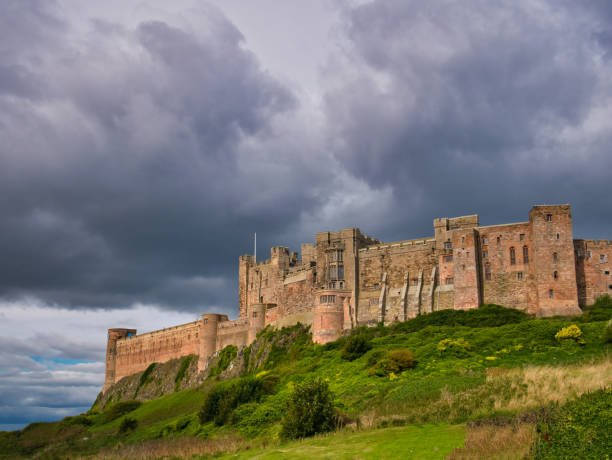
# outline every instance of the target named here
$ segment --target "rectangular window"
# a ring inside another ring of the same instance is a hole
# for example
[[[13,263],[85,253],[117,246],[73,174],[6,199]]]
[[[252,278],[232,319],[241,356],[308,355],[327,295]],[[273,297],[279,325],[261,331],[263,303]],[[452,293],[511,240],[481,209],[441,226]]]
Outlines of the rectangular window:
[[[374,305],[378,305],[378,303],[379,299],[377,298],[370,298],[369,303],[369,304],[373,306]]]
[[[499,235],[496,239],[497,245],[499,246],[501,242],[501,238]]]
[[[491,280],[491,269],[489,265],[485,266],[485,279],[487,280]]]
[[[546,217],[546,221],[548,222],[552,222],[552,214],[547,214]]]
[[[527,246],[524,246],[523,249],[523,261],[525,264],[529,263],[529,251]]]
[[[255,318],[257,318],[257,312],[253,312],[253,313],[252,317]]]
[[[337,269],[338,273],[338,279],[340,280],[344,279],[344,269],[343,265],[339,265]]]
[[[335,295],[328,295],[327,298],[327,303],[330,304],[335,304]]]
[[[447,277],[445,280],[445,284],[449,285],[452,284],[453,284],[453,278],[451,277]]]
[[[604,254],[600,254],[600,261],[604,261],[605,259],[605,258]]]
[[[520,241],[523,241],[525,236],[525,234],[520,234],[519,237]]]
[[[380,289],[379,288],[379,283],[374,283],[373,288],[376,290]]]
[[[555,251],[553,254],[553,262],[556,263],[557,263],[558,259],[557,253]]]
[[[452,262],[453,260],[453,256],[445,256],[444,255],[443,260],[445,263]]]
[[[337,266],[333,265],[331,266],[329,266],[328,273],[329,274],[328,278],[331,280],[336,280],[337,278]]]
[[[482,243],[483,245],[487,245],[488,243],[488,238],[485,236],[483,236],[482,239]]]
[[[320,295],[320,304],[326,304],[327,302],[327,297],[326,295],[322,295],[321,297]]]
[[[343,261],[343,251],[338,251],[337,255],[337,259],[339,262]]]
[[[517,278],[518,280],[522,280],[523,278],[523,272],[517,272]]]
[[[511,265],[515,265],[516,263],[516,256],[515,249],[516,248],[512,247],[510,249],[510,263]]]
[[[482,255],[484,259],[488,258],[488,250],[483,250],[482,253]]]
[[[606,274],[604,275],[610,275],[610,271],[608,270],[607,269],[604,273]]]
[[[554,295],[554,293],[552,289],[550,289],[549,292],[549,299],[553,299]]]
[[[444,248],[447,249],[452,249],[452,242],[448,241],[444,243]]]
[[[418,280],[417,278],[413,278],[412,281],[412,285],[414,286],[418,285]]]
[[[591,254],[592,255],[590,250],[587,250],[586,253],[586,258],[589,259],[591,258]]]

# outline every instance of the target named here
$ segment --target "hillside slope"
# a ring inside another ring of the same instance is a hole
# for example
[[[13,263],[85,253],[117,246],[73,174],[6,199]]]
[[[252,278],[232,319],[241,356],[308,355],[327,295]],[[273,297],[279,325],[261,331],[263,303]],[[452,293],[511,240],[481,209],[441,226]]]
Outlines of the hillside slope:
[[[98,458],[120,458],[129,451],[144,458],[147,452],[163,452],[168,449],[176,455],[201,454],[276,445],[286,402],[297,384],[313,377],[324,378],[333,392],[339,426],[362,433],[377,427],[418,424],[441,424],[462,425],[469,421],[468,438],[475,423],[484,420],[522,420],[526,423],[536,423],[526,415],[556,402],[560,403],[612,384],[612,365],[604,332],[606,322],[612,315],[612,304],[604,302],[576,318],[534,319],[518,311],[490,305],[471,311],[441,311],[389,327],[362,328],[335,342],[323,346],[312,344],[308,328],[299,325],[277,331],[266,329],[260,333],[256,342],[242,350],[224,349],[209,367],[206,375],[196,376],[191,367],[194,359],[184,366],[185,359],[159,366],[159,376],[153,368],[144,378],[140,374],[116,390],[114,399],[98,400],[88,414],[55,423],[34,424],[21,431],[0,434],[0,458],[17,458],[35,455],[71,457],[96,454]],[[229,393],[254,380],[266,380],[270,392],[227,409],[223,416],[202,424],[197,414],[211,392]],[[414,368],[394,368],[396,350],[410,350],[416,361]],[[355,340],[365,344],[360,351],[347,354],[347,343]],[[164,396],[140,403],[131,403],[125,399],[155,397],[160,391]],[[177,378],[182,364],[185,369],[177,387]]]

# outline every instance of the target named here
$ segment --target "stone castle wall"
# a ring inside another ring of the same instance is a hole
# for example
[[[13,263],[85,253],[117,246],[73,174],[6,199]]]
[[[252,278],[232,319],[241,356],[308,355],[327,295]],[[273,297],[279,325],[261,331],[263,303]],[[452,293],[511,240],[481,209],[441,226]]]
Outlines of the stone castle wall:
[[[322,343],[338,338],[344,331],[360,325],[387,324],[439,310],[476,308],[484,303],[495,303],[541,316],[580,313],[579,306],[591,304],[601,295],[612,293],[612,277],[610,273],[612,242],[605,240],[587,240],[573,239],[570,205],[533,206],[526,222],[481,227],[477,215],[434,219],[433,236],[384,244],[354,228],[316,233],[315,242],[301,245],[301,257],[283,246],[271,247],[269,260],[259,261],[247,254],[239,258],[238,319],[230,321],[226,315],[205,314],[200,321],[140,335],[133,329],[110,329],[107,350],[107,367],[105,388],[123,376],[144,370],[152,362],[159,362],[193,353],[200,355],[199,366],[201,370],[210,355],[228,345],[243,346],[251,343],[259,330],[266,326],[281,327],[301,322],[312,326],[313,340]]]

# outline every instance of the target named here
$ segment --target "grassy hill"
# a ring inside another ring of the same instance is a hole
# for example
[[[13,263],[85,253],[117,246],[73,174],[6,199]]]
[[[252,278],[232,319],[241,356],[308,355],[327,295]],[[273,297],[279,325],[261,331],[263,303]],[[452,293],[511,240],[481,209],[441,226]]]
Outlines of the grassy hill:
[[[605,298],[576,318],[535,319],[521,312],[496,306],[484,306],[477,310],[436,312],[388,327],[361,328],[335,342],[322,346],[311,343],[309,328],[299,325],[277,331],[268,328],[260,333],[256,342],[240,352],[234,349],[225,350],[206,379],[198,381],[198,386],[178,391],[182,387],[167,385],[171,392],[151,401],[125,401],[118,392],[116,400],[95,404],[89,413],[54,423],[35,423],[18,432],[0,433],[0,458],[75,458],[86,455],[95,458],[153,458],[164,455],[188,459],[237,452],[241,458],[372,458],[403,456],[415,458],[484,458],[512,453],[517,459],[533,450],[544,459],[560,439],[576,439],[575,444],[604,445],[610,441],[598,434],[598,423],[610,423],[611,391],[595,391],[612,385],[612,363],[606,325],[612,314],[612,302]],[[334,396],[336,433],[303,441],[283,443],[278,439],[287,402],[295,388],[312,377],[326,381]],[[593,425],[583,433],[548,435],[564,424],[563,411],[585,394],[586,406],[596,408],[585,423]],[[176,382],[176,375],[167,375],[166,380]]]

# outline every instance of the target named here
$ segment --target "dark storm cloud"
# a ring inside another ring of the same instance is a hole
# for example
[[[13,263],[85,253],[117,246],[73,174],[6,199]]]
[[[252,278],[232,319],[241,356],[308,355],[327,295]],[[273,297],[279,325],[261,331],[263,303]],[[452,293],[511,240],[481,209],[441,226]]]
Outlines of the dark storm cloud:
[[[0,32],[3,53],[0,71],[0,192],[1,232],[0,295],[8,299],[33,294],[52,304],[75,306],[126,306],[138,301],[200,311],[206,308],[235,309],[236,256],[251,250],[252,229],[276,235],[288,225],[290,213],[311,207],[316,200],[299,197],[300,181],[310,181],[304,170],[287,170],[282,177],[271,180],[264,168],[251,168],[271,161],[258,146],[264,136],[275,137],[272,120],[297,108],[297,102],[291,92],[259,68],[257,60],[243,45],[243,35],[218,11],[210,6],[199,9],[206,24],[199,23],[198,31],[159,20],[148,20],[131,29],[100,20],[92,20],[85,35],[78,35],[59,9],[48,2],[17,2],[4,4]],[[262,205],[252,198],[276,188],[281,192],[274,201]],[[275,165],[292,162],[290,153],[274,161]],[[246,201],[255,201],[256,216],[243,206]]]
[[[596,15],[583,4],[568,3],[561,7],[555,2],[429,2],[403,1],[375,1],[344,11],[347,51],[341,64],[329,66],[328,73],[346,73],[345,84],[329,91],[325,100],[331,128],[330,136],[339,148],[333,152],[347,169],[374,186],[391,185],[399,208],[406,216],[400,227],[387,229],[387,237],[400,238],[408,223],[417,233],[431,232],[431,218],[478,212],[490,223],[525,219],[531,204],[569,202],[574,205],[577,234],[609,237],[610,218],[599,221],[589,218],[612,206],[612,200],[606,191],[612,159],[609,150],[612,126],[600,126],[612,94],[609,82],[610,67],[599,59],[604,51],[596,36],[606,30]]]

